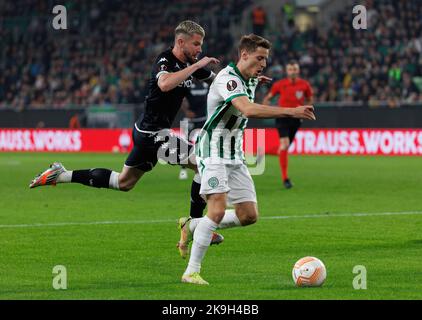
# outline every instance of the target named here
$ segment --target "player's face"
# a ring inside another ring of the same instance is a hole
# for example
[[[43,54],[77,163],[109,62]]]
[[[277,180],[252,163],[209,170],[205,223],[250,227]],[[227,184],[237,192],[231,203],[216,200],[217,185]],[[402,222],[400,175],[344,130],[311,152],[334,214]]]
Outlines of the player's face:
[[[298,64],[288,64],[286,68],[287,76],[292,79],[294,79],[298,77],[300,69]]]
[[[269,56],[269,49],[266,49],[262,47],[258,47],[256,51],[249,53],[245,52],[242,56],[245,60],[246,68],[245,68],[247,73],[249,77],[257,77],[262,74],[267,65],[267,61]]]
[[[199,54],[202,52],[203,37],[199,34],[195,34],[189,37],[185,37],[182,46],[183,55],[184,54],[187,61],[191,63],[195,63],[198,59]]]

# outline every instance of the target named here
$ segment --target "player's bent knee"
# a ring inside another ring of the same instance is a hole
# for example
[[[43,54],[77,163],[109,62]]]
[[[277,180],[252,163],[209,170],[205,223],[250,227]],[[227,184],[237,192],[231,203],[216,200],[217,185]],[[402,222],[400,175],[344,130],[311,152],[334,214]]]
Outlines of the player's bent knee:
[[[220,223],[222,219],[223,219],[225,214],[224,210],[214,211],[210,211],[208,210],[207,216],[213,221],[217,223]]]
[[[245,223],[245,225],[250,225],[256,223],[258,219],[258,214],[256,213],[252,214],[250,214],[246,216]]]
[[[225,214],[226,204],[226,194],[222,193],[223,194],[212,194],[207,196],[208,211],[207,216],[212,220],[217,223],[219,223],[223,218]]]
[[[257,222],[258,218],[259,215],[257,210],[255,209],[240,209],[236,210],[236,213],[238,216],[242,226],[245,226],[253,224]]]
[[[121,173],[119,174],[118,179],[118,190],[126,192],[132,190],[143,175],[145,172],[142,171],[138,169],[136,169],[124,167]]]
[[[225,214],[225,208],[223,207],[215,207],[209,206],[208,210],[207,215],[210,219],[218,223],[222,220]]]

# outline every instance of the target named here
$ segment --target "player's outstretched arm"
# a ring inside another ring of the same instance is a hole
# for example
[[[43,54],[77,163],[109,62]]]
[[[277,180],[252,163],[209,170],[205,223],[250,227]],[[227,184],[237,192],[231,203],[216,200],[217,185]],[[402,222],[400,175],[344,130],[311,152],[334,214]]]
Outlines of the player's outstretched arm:
[[[290,108],[276,107],[268,106],[250,102],[246,96],[240,96],[233,99],[232,102],[233,106],[239,110],[244,115],[249,118],[274,118],[289,117],[312,120],[316,120],[314,113],[314,107],[309,105],[305,106],[301,106],[296,108]]]
[[[166,92],[171,90],[177,87],[180,83],[184,81],[195,72],[200,69],[205,67],[211,63],[219,63],[218,59],[210,57],[205,57],[193,64],[179,71],[171,73],[165,73],[160,76],[158,80],[158,85],[161,91]]]

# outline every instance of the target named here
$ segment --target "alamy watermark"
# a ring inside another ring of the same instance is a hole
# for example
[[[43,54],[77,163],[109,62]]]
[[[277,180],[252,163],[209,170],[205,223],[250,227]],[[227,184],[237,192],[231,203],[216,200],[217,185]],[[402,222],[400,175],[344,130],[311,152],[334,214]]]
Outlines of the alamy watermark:
[[[53,7],[52,13],[56,15],[53,19],[52,22],[52,27],[56,30],[66,30],[67,28],[67,10],[65,6],[61,5],[57,5]]]
[[[212,130],[193,130],[188,134],[187,124],[181,121],[180,127],[182,130],[179,136],[174,133],[169,129],[164,129],[151,135],[155,143],[162,143],[157,152],[157,157],[160,164],[172,164],[187,165],[190,163],[197,164],[195,153],[195,148],[198,148],[197,153],[201,159],[207,159],[207,164],[220,164],[230,162],[233,160],[243,161],[247,165],[251,175],[260,175],[264,173],[265,169],[265,129],[244,130],[238,129],[213,128]],[[192,144],[196,142],[195,147]]]
[[[67,288],[67,270],[65,266],[61,265],[56,265],[55,267],[54,265],[52,272],[53,276],[52,287],[56,290],[66,290]]]
[[[352,284],[354,289],[357,290],[366,290],[367,288],[367,270],[365,266],[361,265],[355,265],[352,271],[354,275],[355,273],[356,275],[353,280]]]
[[[365,6],[361,5],[357,5],[353,7],[353,14],[357,14],[356,15],[353,20],[352,24],[354,29],[359,30],[361,29],[366,30],[367,28],[367,10]]]

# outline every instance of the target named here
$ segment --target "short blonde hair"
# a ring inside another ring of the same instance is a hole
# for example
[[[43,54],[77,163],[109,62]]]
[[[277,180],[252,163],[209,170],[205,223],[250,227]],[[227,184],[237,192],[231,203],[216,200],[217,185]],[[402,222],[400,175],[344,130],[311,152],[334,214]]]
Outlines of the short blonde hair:
[[[205,38],[205,32],[203,28],[198,24],[195,22],[188,20],[182,22],[176,27],[175,32],[175,37],[176,37],[181,34],[192,36],[195,34],[198,34]]]

